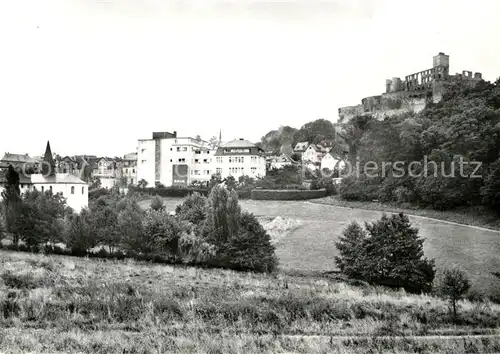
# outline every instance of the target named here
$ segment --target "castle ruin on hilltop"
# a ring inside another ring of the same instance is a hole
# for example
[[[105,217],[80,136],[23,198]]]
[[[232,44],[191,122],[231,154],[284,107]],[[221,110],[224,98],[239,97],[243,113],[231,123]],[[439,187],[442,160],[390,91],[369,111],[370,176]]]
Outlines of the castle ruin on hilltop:
[[[482,80],[482,74],[478,72],[464,71],[461,74],[449,75],[449,56],[441,52],[433,58],[433,67],[413,74],[407,75],[403,81],[398,77],[386,80],[385,94],[363,98],[360,105],[343,107],[339,108],[339,118],[338,123],[344,123],[356,115],[372,114],[376,119],[382,119],[386,117],[412,111],[417,112],[421,111],[427,103],[432,102],[436,103],[440,101],[449,86],[454,82],[458,82],[466,86],[473,86],[478,82]]]

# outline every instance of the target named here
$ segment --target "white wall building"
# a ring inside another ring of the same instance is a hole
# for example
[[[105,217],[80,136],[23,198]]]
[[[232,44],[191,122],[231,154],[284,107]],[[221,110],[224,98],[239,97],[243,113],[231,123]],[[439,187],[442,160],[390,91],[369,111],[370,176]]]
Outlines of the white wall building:
[[[94,170],[93,176],[100,178],[102,188],[111,189],[116,185],[118,176],[116,162],[112,158],[102,157],[97,160],[97,168],[98,169]]]
[[[298,164],[287,154],[280,154],[282,155],[272,157],[270,158],[269,167],[271,169],[280,169],[286,166],[290,166]]]
[[[207,141],[188,137],[177,137],[176,132],[172,133],[164,132],[162,133],[153,133],[153,139],[141,139],[138,141],[137,162],[137,180],[139,181],[143,179],[147,181],[149,186],[154,186],[157,182],[166,186],[179,185],[188,185],[196,181],[201,182],[208,182],[214,172],[212,169],[212,161],[215,150],[210,149]]]
[[[336,167],[341,170],[345,167],[345,162],[342,160],[338,158],[333,156],[331,153],[328,153],[322,158],[321,163],[321,171],[328,169],[329,171],[333,171]]]
[[[264,177],[266,173],[266,158],[263,150],[247,140],[241,139],[237,139],[229,142],[218,148],[215,154],[214,173],[220,174],[222,178],[233,176],[236,180],[241,176],[247,176],[255,178]]]
[[[20,191],[22,195],[28,191],[37,190],[41,192],[45,192],[50,191],[54,194],[61,193],[66,200],[68,206],[72,208],[75,212],[79,213],[83,208],[88,207],[88,185],[74,175],[67,173],[58,173],[53,176],[45,176],[41,174],[32,174],[28,176],[22,176],[20,173]],[[4,183],[6,182],[0,180],[0,194],[4,189]]]
[[[305,163],[320,164],[321,161],[324,155],[330,151],[330,149],[329,148],[325,148],[319,145],[314,144],[310,144],[307,148],[302,155],[302,161]]]
[[[67,173],[66,174],[58,173],[52,176],[45,176],[41,174],[35,174],[31,175],[31,190],[35,189],[42,192],[52,191],[53,194],[62,193],[63,197],[66,198],[67,204],[69,206],[76,212],[80,212],[83,208],[88,207],[88,185],[83,181],[71,174]]]

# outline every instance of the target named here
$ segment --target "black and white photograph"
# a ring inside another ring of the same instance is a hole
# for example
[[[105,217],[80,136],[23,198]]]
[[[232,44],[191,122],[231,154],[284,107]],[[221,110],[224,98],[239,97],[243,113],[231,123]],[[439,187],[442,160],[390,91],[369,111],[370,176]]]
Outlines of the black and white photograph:
[[[0,0],[0,354],[223,354],[300,353],[321,354],[500,353],[500,0]]]

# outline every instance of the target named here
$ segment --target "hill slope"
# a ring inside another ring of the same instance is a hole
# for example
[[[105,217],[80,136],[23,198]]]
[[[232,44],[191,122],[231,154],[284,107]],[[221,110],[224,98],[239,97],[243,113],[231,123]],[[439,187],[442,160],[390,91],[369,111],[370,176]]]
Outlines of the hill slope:
[[[8,352],[163,353],[197,353],[328,352],[359,353],[375,347],[389,349],[393,352],[461,352],[477,350],[481,352],[500,351],[500,305],[460,302],[461,319],[455,326],[449,318],[447,304],[439,299],[427,296],[416,296],[367,287],[358,287],[318,278],[270,276],[219,270],[211,270],[155,265],[133,262],[114,262],[65,257],[37,255],[0,251],[0,310],[4,317],[0,319],[0,348]],[[470,338],[463,334],[476,334]]]

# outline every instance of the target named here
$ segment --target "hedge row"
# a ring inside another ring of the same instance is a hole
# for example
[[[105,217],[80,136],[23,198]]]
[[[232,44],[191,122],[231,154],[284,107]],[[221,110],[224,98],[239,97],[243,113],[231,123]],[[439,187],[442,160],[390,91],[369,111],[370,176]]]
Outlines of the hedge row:
[[[309,190],[262,190],[256,189],[251,191],[251,199],[254,200],[303,200],[319,198],[325,197],[327,194],[327,189]]]
[[[206,196],[210,193],[208,189],[196,188],[174,187],[156,188],[157,187],[141,188],[136,188],[138,187],[132,189],[133,193],[134,192],[144,193],[152,196],[157,195],[161,197],[178,197],[182,198],[190,195],[195,192],[199,193],[202,195]],[[129,187],[129,191],[131,190]]]

